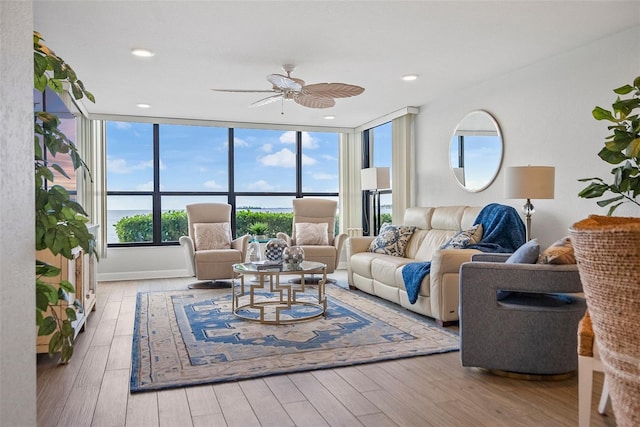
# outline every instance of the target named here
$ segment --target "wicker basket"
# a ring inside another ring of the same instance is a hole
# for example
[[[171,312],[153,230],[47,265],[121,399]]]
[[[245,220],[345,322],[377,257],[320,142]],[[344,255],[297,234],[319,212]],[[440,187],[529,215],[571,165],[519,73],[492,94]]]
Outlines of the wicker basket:
[[[578,263],[578,267],[601,356],[609,383],[612,404],[618,426],[640,426],[640,218],[609,217],[593,215],[573,225],[570,232]]]

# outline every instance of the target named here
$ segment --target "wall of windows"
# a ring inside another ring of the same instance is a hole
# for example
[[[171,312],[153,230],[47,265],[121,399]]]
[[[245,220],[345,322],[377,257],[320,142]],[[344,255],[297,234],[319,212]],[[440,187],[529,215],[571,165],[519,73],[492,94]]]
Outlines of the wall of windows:
[[[107,243],[111,246],[130,246],[176,244],[179,236],[186,233],[186,204],[200,202],[215,202],[230,203],[235,211],[291,212],[291,198],[304,196],[334,198],[338,196],[338,166],[339,134],[331,132],[311,132],[127,122],[106,121],[107,180]],[[244,234],[244,230],[235,230],[235,235]]]
[[[363,168],[376,167],[389,167],[390,171],[390,176],[393,176],[392,172],[392,122],[387,122],[363,132]],[[374,193],[371,191],[363,191],[363,231],[365,235],[372,235],[373,229],[373,217],[374,213],[372,210]],[[381,223],[391,222],[392,202],[392,189],[380,190]],[[390,186],[393,187],[393,181]]]

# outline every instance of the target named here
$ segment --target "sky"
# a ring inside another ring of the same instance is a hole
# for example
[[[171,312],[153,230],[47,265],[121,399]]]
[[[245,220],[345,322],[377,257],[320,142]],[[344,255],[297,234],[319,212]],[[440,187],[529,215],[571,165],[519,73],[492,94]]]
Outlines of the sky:
[[[228,128],[223,128],[165,124],[159,126],[160,148],[159,162],[160,178],[159,183],[161,191],[204,191],[225,192],[229,190],[228,167]],[[235,192],[295,192],[295,131],[248,129],[235,129],[234,139],[235,157]],[[153,125],[147,123],[107,122],[107,191],[153,191]],[[338,133],[302,132],[302,150],[303,192],[338,192]],[[146,196],[109,196],[108,210],[147,210],[151,208],[151,198]],[[281,197],[242,197],[236,204],[240,207],[246,205],[268,208],[290,206],[291,195]],[[194,201],[193,197],[166,196],[163,200],[163,209],[183,209],[186,203]],[[206,199],[212,201],[226,201],[226,196],[218,199]]]

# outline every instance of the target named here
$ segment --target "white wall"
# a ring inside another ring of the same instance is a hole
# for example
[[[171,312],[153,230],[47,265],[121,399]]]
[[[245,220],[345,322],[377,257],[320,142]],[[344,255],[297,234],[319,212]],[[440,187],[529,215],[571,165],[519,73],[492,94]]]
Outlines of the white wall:
[[[640,73],[640,27],[636,27],[605,39],[470,88],[465,88],[422,108],[416,122],[416,135],[417,205],[428,206],[459,204],[479,206],[494,202],[515,206],[520,213],[525,200],[504,200],[504,170],[506,166],[536,165],[556,167],[556,181],[555,200],[533,200],[536,210],[532,222],[532,237],[537,237],[543,247],[567,235],[570,225],[592,213],[605,215],[608,210],[597,206],[595,200],[578,198],[577,194],[585,185],[576,179],[597,176],[608,178],[611,167],[597,157],[608,131],[606,122],[599,122],[592,118],[591,112],[596,104],[609,109],[615,98],[612,89],[632,82]],[[485,109],[494,115],[502,129],[505,148],[501,170],[497,178],[489,188],[479,193],[467,193],[457,185],[449,168],[448,147],[451,136],[458,122],[471,110]],[[616,215],[640,216],[640,209],[629,204],[625,209],[618,208]]]
[[[33,7],[31,1],[0,2],[0,118],[2,125],[0,136],[0,254],[0,319],[0,422],[3,426],[36,426],[36,336],[34,303],[35,299],[34,187],[33,162],[33,62],[32,49]]]
[[[123,248],[107,248],[107,258],[99,260],[97,274],[97,281],[130,280],[156,278],[183,277],[187,276],[186,259],[180,246],[168,246],[166,247],[145,247]]]

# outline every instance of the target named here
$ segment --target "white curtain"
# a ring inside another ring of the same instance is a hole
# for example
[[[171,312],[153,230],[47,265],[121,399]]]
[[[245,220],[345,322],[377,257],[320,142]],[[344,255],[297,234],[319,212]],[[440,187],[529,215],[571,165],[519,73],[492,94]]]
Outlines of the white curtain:
[[[352,133],[344,133],[340,135],[339,161],[340,181],[340,186],[339,190],[340,198],[340,231],[349,235],[353,235],[358,233],[357,229],[361,230],[362,206],[362,194],[360,180],[360,170],[362,167],[362,132],[356,132]]]
[[[80,175],[77,180],[78,200],[88,214],[90,223],[99,225],[96,246],[97,251],[100,258],[106,258],[106,175],[105,132],[104,121],[98,120],[91,120],[81,115],[76,117],[77,135],[76,144],[83,159],[89,168],[90,174],[85,176]]]
[[[414,146],[415,142],[414,131],[414,120],[415,114],[409,113],[392,120],[392,175],[391,179],[392,183],[392,219],[393,223],[401,223],[404,217],[404,213],[407,208],[413,206],[415,202],[413,177],[415,168],[414,161]]]

